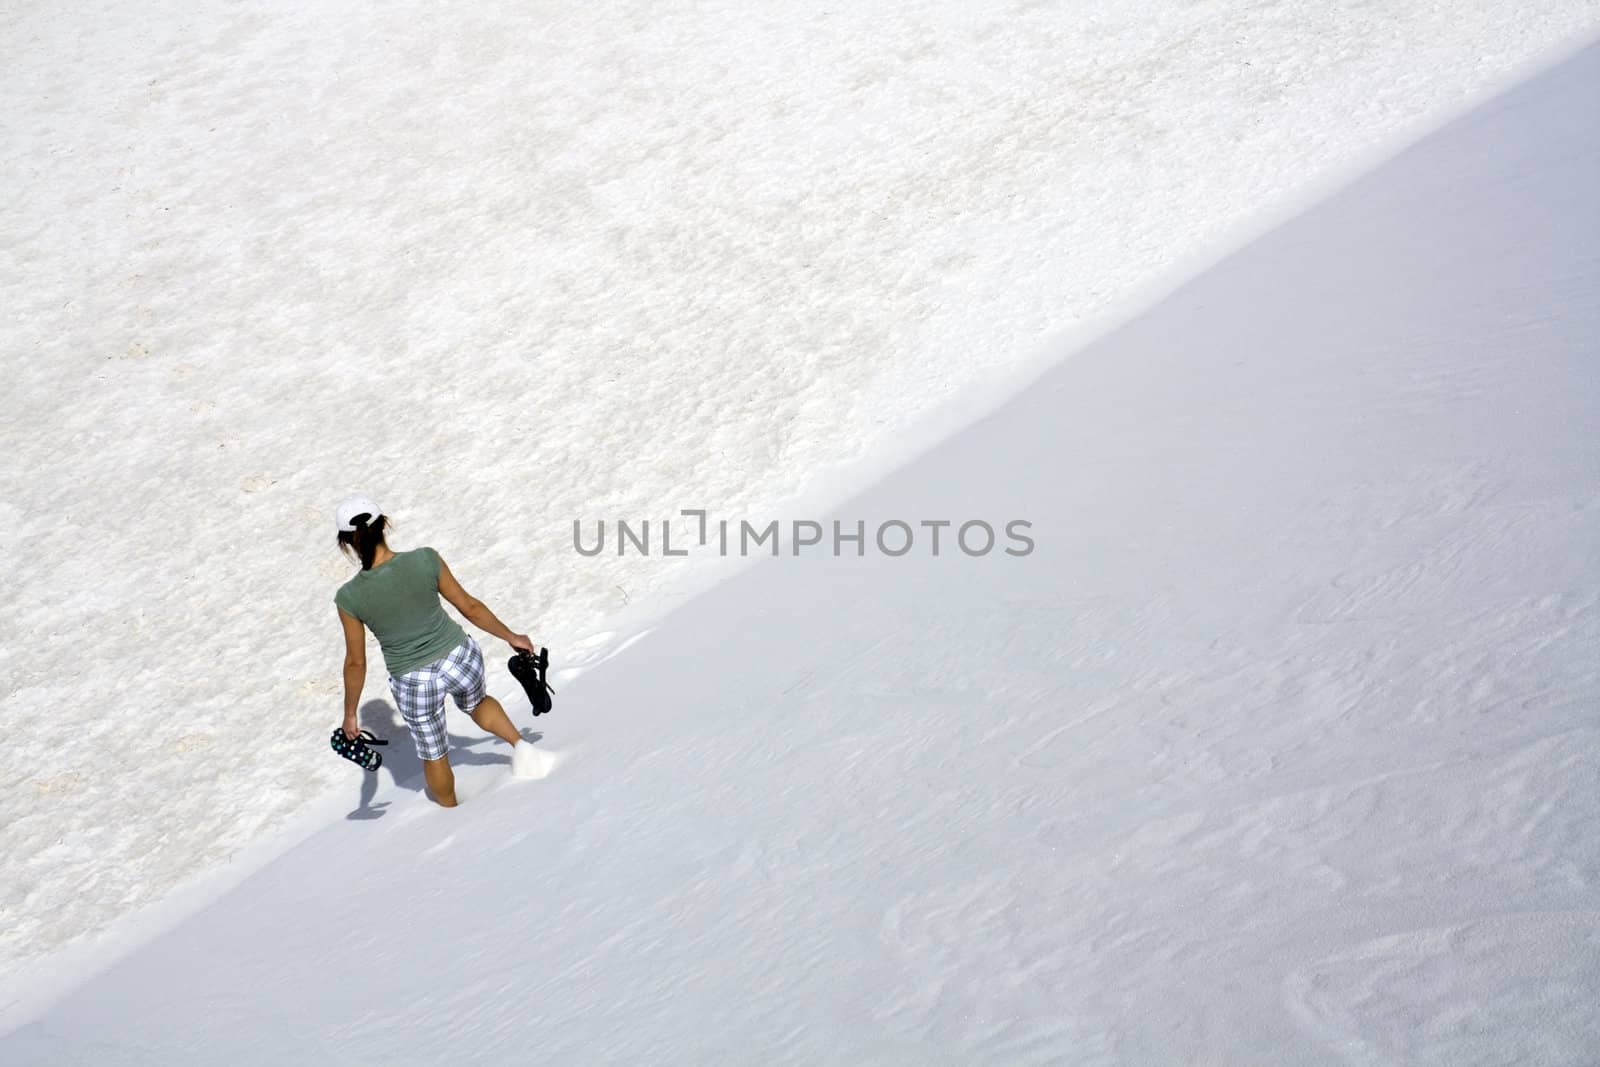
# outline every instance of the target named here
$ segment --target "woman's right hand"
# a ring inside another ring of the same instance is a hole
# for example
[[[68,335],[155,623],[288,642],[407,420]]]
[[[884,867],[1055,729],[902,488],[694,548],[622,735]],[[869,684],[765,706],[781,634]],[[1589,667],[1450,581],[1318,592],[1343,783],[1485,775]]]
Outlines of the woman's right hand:
[[[508,643],[515,649],[521,651],[526,651],[531,654],[536,651],[535,647],[528,635],[524,634],[512,634],[508,639]]]

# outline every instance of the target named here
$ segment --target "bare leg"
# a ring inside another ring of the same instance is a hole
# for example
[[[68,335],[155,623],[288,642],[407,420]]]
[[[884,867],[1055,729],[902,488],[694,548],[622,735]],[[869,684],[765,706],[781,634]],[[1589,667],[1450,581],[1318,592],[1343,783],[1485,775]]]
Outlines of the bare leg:
[[[521,739],[520,734],[511,722],[498,701],[492,697],[486,697],[470,715],[481,728],[515,746]]]
[[[428,790],[434,801],[445,808],[457,806],[453,773],[447,755],[434,760],[422,760],[424,776]]]

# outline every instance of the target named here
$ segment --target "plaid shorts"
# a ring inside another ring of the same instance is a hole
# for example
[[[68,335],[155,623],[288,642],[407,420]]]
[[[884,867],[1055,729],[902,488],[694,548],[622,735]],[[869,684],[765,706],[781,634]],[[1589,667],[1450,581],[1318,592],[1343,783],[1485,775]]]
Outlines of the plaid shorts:
[[[446,656],[425,666],[389,678],[390,686],[400,711],[412,734],[417,753],[422,760],[431,761],[444,757],[449,747],[445,719],[445,696],[451,695],[460,709],[471,714],[485,698],[485,669],[480,647],[470,635]]]

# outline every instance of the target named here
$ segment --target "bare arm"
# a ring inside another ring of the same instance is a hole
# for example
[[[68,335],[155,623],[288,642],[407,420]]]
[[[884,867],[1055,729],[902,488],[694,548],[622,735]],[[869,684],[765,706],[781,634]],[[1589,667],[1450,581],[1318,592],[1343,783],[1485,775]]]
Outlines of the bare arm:
[[[365,628],[358,619],[339,608],[339,615],[344,635],[346,648],[343,667],[344,689],[344,712],[343,729],[347,737],[354,738],[359,731],[357,709],[366,674],[365,639]]]
[[[533,651],[534,645],[526,634],[515,633],[503,624],[481,601],[467,593],[440,557],[439,593],[467,619],[482,630],[509,643],[514,648]]]

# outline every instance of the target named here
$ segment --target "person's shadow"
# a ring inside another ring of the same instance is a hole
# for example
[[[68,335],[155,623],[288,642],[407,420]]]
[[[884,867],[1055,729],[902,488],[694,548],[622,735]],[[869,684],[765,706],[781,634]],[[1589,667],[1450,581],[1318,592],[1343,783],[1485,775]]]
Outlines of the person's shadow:
[[[382,755],[382,765],[377,772],[362,772],[357,808],[345,817],[350,820],[370,820],[381,818],[390,806],[390,801],[372,803],[380,785],[380,775],[388,774],[395,786],[422,794],[425,787],[421,760],[416,753],[409,729],[394,707],[385,700],[371,700],[360,708],[360,726],[390,743],[378,749]],[[451,767],[474,765],[510,764],[510,753],[498,751],[476,751],[479,747],[497,745],[497,739],[487,734],[469,739],[450,734],[448,738]],[[519,731],[527,742],[536,742],[542,738],[542,733]],[[465,715],[451,703],[446,707],[447,724],[455,715]]]

